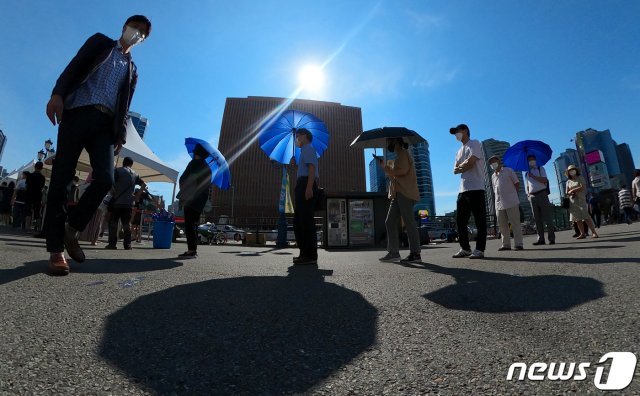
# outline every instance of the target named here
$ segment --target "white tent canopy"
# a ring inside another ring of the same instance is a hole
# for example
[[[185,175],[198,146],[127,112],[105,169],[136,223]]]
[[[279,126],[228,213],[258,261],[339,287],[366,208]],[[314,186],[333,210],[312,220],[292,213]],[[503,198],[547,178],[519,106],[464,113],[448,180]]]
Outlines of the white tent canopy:
[[[122,166],[123,159],[130,156],[134,162],[132,169],[146,182],[161,182],[176,183],[178,178],[178,171],[171,168],[156,156],[140,137],[130,120],[127,125],[127,142],[117,157],[115,167]],[[91,170],[89,156],[86,150],[83,150],[78,161],[77,168],[77,173],[86,174]],[[54,155],[45,161],[45,165],[51,166]]]
[[[36,160],[32,160],[18,168],[14,170],[5,177],[14,181],[19,180],[21,176],[22,172],[26,171],[29,172],[33,172],[35,168]],[[43,173],[47,179],[50,178],[50,169],[43,169]]]

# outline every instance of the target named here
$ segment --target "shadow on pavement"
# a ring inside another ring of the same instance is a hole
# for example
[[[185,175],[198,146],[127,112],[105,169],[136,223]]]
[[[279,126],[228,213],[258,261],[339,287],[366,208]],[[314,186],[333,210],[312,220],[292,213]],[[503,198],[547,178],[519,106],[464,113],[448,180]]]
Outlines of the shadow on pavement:
[[[157,271],[175,268],[183,265],[182,263],[166,259],[124,259],[90,259],[82,263],[77,263],[71,260],[69,262],[71,274],[78,273],[106,274],[107,273],[135,273]],[[11,269],[0,269],[0,285],[8,283],[30,276],[42,273],[48,273],[48,260],[39,260],[26,263],[22,266]]]
[[[533,258],[500,257],[495,259],[499,261],[535,263],[549,263],[572,264],[584,264],[588,265],[601,264],[638,263],[640,263],[640,258],[633,257],[633,258],[596,257],[555,257]],[[580,248],[581,251],[584,248]]]
[[[456,283],[436,291],[423,295],[427,299],[444,307],[457,310],[494,313],[525,312],[566,311],[578,305],[601,298],[605,296],[602,283],[592,278],[554,275],[532,276],[522,276],[495,273],[469,269],[449,268],[424,263],[424,268],[437,273],[449,275],[455,278]]]
[[[554,247],[546,245],[541,248],[532,248],[527,250],[532,251],[537,251],[535,250],[544,251],[572,251],[590,249],[607,249],[624,248],[624,245],[610,245],[602,246],[604,245],[584,246],[580,246],[578,247],[573,244],[573,247]],[[552,245],[554,246],[558,245],[558,242],[556,245]]]
[[[276,394],[305,392],[351,361],[375,343],[377,310],[358,293],[323,280],[333,271],[322,271],[315,267],[290,267],[288,277],[246,277],[212,280],[175,287],[142,297],[108,317],[99,354],[156,394]]]

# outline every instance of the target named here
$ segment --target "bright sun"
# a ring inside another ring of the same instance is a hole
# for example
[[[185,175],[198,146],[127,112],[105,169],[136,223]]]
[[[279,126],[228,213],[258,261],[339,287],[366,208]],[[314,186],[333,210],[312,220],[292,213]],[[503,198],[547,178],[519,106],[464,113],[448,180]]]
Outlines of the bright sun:
[[[307,65],[300,70],[299,75],[299,82],[304,89],[311,90],[318,90],[323,87],[324,81],[324,75],[323,71],[320,67],[313,65]]]

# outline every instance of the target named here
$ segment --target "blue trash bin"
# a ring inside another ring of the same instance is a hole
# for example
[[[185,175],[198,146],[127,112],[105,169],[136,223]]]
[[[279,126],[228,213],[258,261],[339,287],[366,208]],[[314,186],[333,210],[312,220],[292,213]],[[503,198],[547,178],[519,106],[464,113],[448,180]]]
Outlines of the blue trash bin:
[[[153,227],[153,249],[170,249],[171,247],[174,226],[175,222],[161,221],[155,221]]]

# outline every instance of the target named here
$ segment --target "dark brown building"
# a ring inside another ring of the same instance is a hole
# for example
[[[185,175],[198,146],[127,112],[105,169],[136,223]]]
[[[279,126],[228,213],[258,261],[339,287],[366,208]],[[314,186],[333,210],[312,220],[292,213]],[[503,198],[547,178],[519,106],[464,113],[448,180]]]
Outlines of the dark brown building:
[[[218,148],[230,163],[233,187],[227,191],[221,191],[215,188],[213,195],[213,219],[217,219],[221,214],[237,218],[260,217],[277,217],[282,176],[282,172],[260,148],[257,136],[261,125],[272,111],[286,101],[282,98],[256,97],[246,98],[227,98],[222,123]],[[323,120],[330,134],[329,146],[319,160],[320,185],[328,192],[343,192],[356,191],[363,193],[366,189],[364,155],[363,149],[350,148],[349,145],[362,130],[362,117],[360,108],[346,106],[336,103],[306,100],[295,100],[286,108],[308,112]],[[291,170],[290,175],[292,199],[295,180],[295,174]]]

